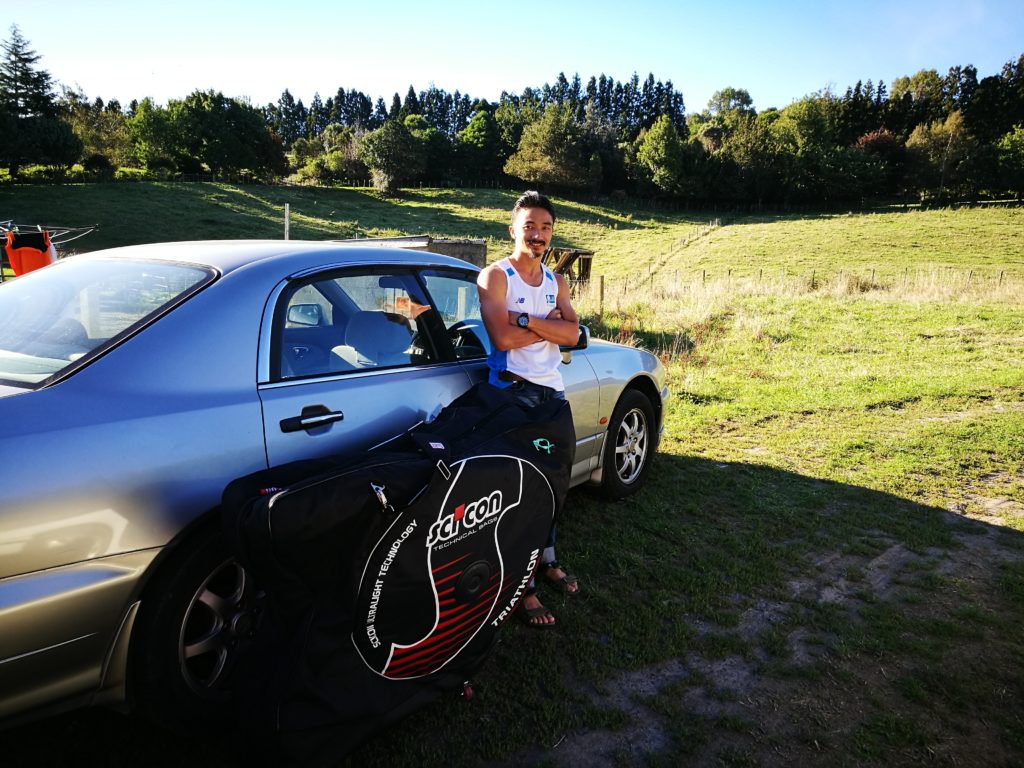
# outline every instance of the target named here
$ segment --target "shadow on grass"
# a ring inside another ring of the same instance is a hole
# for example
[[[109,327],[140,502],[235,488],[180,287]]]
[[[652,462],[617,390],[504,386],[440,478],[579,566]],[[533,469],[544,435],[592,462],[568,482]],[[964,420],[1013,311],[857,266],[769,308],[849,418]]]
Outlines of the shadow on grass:
[[[957,566],[966,547],[981,540],[1024,558],[1024,534],[884,493],[817,479],[755,463],[720,463],[699,458],[658,455],[644,490],[621,502],[608,503],[581,489],[571,491],[559,529],[559,555],[582,578],[579,598],[543,594],[560,621],[555,631],[537,632],[513,622],[476,678],[477,697],[469,705],[452,694],[387,730],[356,752],[344,765],[541,765],[568,759],[553,749],[562,739],[595,732],[628,734],[637,714],[599,702],[594,692],[616,687],[624,675],[674,659],[691,668],[705,658],[735,657],[750,665],[757,679],[774,676],[774,685],[808,685],[808,697],[820,688],[820,666],[865,657],[893,668],[918,668],[915,679],[949,681],[951,658],[972,678],[966,692],[936,685],[916,696],[901,694],[899,678],[873,690],[850,683],[844,694],[864,705],[800,727],[800,738],[825,750],[815,758],[842,762],[851,754],[867,760],[921,753],[946,743],[945,724],[966,708],[1001,733],[1003,753],[1013,762],[1024,759],[1024,732],[1005,706],[1005,693],[1024,701],[1024,673],[1000,656],[1019,659],[1024,651],[1019,631],[1024,615],[1024,567],[993,565],[991,584],[975,574],[971,594],[959,592]],[[4,765],[221,766],[243,763],[235,734],[174,736],[139,719],[98,710],[63,715],[4,733]],[[671,728],[651,759],[670,763],[715,743],[716,721],[686,711],[677,695],[666,713],[702,726],[682,743]],[[901,721],[926,724],[911,729],[915,744],[902,743],[898,734],[879,737],[876,725],[896,706]],[[874,594],[873,568],[895,550],[902,552],[899,571],[888,574],[885,590]],[[813,660],[794,658],[787,638],[796,631],[818,637]],[[778,606],[778,618],[750,632],[750,612],[767,602]],[[730,750],[743,748],[756,760],[760,746],[750,735],[730,737]],[[777,733],[772,748],[797,749],[797,734]],[[758,710],[749,710],[745,734],[767,726]],[[932,623],[907,625],[923,602]],[[959,723],[958,739],[970,755],[972,731]],[[983,640],[989,656],[975,665],[970,660]],[[786,720],[786,697],[777,698],[775,716]],[[977,611],[993,609],[979,636]],[[975,611],[960,616],[966,599],[975,599]],[[844,600],[834,599],[839,580],[847,586]],[[648,764],[635,754],[622,764]],[[594,757],[595,763],[612,764],[608,755]],[[697,673],[683,685],[701,686]],[[910,642],[924,631],[926,643]]]
[[[457,215],[440,206],[403,204],[421,197],[429,204],[430,197],[411,195],[391,200],[377,196],[371,190],[290,186],[234,185],[211,183],[132,183],[22,187],[4,203],[9,216],[22,223],[54,223],[68,226],[99,225],[95,232],[75,243],[75,251],[82,252],[152,242],[215,239],[283,239],[284,230],[284,205],[289,203],[291,212],[290,238],[300,240],[348,239],[382,231],[473,237],[504,237],[508,233],[502,220]]]
[[[556,231],[560,239],[565,239],[565,233],[557,223],[573,222],[626,230],[646,228],[652,223],[661,225],[690,220],[691,216],[641,209],[628,202],[622,206],[610,200],[588,203],[559,195],[550,195],[557,214]],[[527,189],[525,184],[522,190],[455,189],[403,190],[397,199],[429,205],[441,202],[472,210],[484,210],[495,213],[488,220],[497,231],[493,236],[502,237],[506,235],[511,211],[516,200]],[[569,247],[586,247],[586,244],[565,243]]]
[[[74,244],[76,253],[143,243],[202,239],[283,238],[285,203],[290,204],[292,239],[341,239],[386,233],[414,234],[506,240],[509,213],[520,191],[481,189],[405,189],[393,198],[383,198],[370,189],[287,185],[236,185],[216,183],[143,182],[57,185],[26,185],[0,190],[5,215],[21,223],[70,226],[98,225],[98,230]],[[614,206],[610,203],[588,204],[565,198],[554,199],[560,221],[630,230],[690,221],[690,216]],[[561,229],[556,242],[565,247],[589,248],[593,243],[580,241]]]

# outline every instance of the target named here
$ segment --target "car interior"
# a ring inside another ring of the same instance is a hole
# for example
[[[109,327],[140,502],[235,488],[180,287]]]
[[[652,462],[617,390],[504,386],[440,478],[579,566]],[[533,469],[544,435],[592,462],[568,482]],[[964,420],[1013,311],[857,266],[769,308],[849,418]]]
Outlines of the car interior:
[[[324,375],[375,368],[423,364],[437,358],[420,340],[420,326],[431,309],[414,292],[417,287],[411,275],[349,275],[298,286],[288,294],[279,350],[280,378],[285,379]]]
[[[335,358],[340,358],[341,363],[353,369],[409,364],[412,360],[410,349],[413,334],[406,318],[398,313],[382,311],[361,311],[349,318],[345,331],[345,343],[331,348],[332,368],[336,365]]]

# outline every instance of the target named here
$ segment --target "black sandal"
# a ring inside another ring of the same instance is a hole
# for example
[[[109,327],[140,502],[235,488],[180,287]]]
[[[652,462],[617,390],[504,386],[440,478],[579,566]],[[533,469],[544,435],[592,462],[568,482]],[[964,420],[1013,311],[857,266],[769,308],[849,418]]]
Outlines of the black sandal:
[[[569,595],[574,595],[579,593],[579,587],[577,577],[564,568],[557,560],[542,564],[544,581],[557,591]],[[560,578],[555,578],[548,576],[548,572],[552,569],[560,569],[566,574]],[[575,590],[568,588],[574,585],[577,586]]]
[[[537,591],[535,587],[527,590],[515,613],[518,619],[529,627],[537,629],[547,629],[556,627],[556,622],[553,615],[548,608],[540,604],[535,608],[527,608],[525,602],[525,598],[531,596],[535,595]],[[540,622],[535,619],[549,617],[553,620]]]

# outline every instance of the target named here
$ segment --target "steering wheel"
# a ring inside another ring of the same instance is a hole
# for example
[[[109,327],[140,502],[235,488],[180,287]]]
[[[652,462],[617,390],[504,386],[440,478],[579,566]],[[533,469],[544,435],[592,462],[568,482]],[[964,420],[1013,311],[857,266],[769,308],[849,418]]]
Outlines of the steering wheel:
[[[465,357],[486,354],[486,348],[478,333],[483,330],[482,322],[476,320],[462,320],[448,327],[447,332],[452,344],[455,349],[457,357]]]

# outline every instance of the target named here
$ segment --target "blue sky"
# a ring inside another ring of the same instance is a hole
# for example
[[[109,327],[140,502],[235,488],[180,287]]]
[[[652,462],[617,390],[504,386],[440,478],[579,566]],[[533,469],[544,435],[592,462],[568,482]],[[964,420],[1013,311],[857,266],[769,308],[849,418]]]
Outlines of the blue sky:
[[[1020,0],[790,1],[657,2],[653,0],[527,3],[388,1],[354,3],[319,0],[225,2],[186,0],[157,4],[141,0],[41,0],[34,2],[1,0],[8,13],[0,14],[0,34],[6,39],[9,23],[16,23],[42,59],[40,63],[61,84],[80,87],[90,98],[129,100],[150,96],[160,103],[208,87],[261,104],[276,101],[285,87],[308,105],[315,91],[325,99],[340,87],[353,88],[390,103],[392,93],[435,86],[495,101],[503,89],[512,92],[554,81],[559,72],[586,78],[603,73],[623,82],[634,73],[671,81],[683,94],[688,112],[701,111],[715,91],[727,86],[748,89],[757,108],[782,107],[807,94],[829,87],[841,93],[858,80],[886,81],[929,68],[944,74],[950,66],[973,64],[981,77],[998,73],[1004,63],[1024,53],[1024,2]]]

